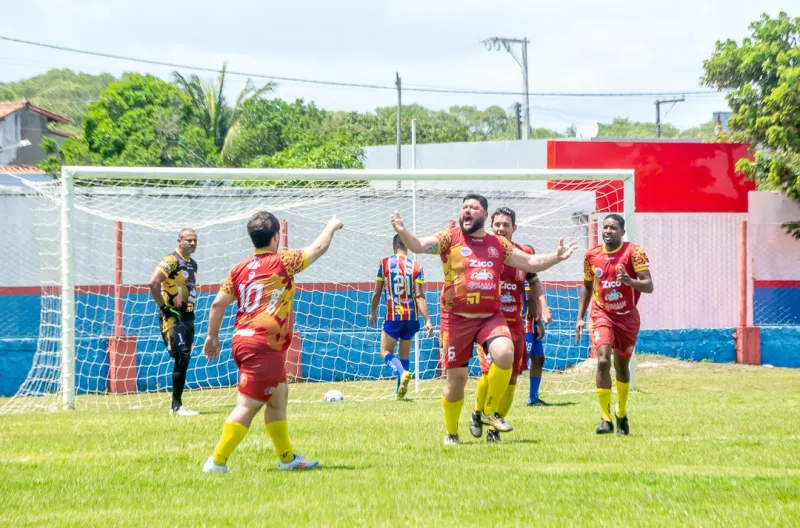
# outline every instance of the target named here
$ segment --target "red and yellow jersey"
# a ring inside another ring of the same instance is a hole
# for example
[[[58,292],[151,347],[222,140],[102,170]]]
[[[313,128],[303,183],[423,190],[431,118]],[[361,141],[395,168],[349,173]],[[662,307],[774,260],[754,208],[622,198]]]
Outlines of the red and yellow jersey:
[[[443,262],[443,270],[449,273],[452,280],[448,294],[447,302],[454,313],[491,315],[500,309],[500,275],[504,265],[514,250],[514,246],[504,238],[488,234],[481,237],[474,237],[465,233],[460,227],[440,231],[437,236],[439,255],[447,255],[447,263]]]
[[[630,276],[635,278],[637,273],[649,269],[649,263],[647,255],[642,247],[625,241],[617,250],[610,252],[605,250],[605,245],[600,245],[590,249],[586,252],[584,260],[584,281],[593,281],[593,303],[605,312],[612,315],[624,315],[635,310],[641,293],[629,286],[625,286],[617,277],[616,266],[622,265]]]
[[[500,275],[501,309],[509,327],[518,327],[522,332],[523,326],[523,312],[525,305],[525,292],[526,280],[532,279],[537,274],[530,274],[522,270],[505,265]],[[533,254],[532,250],[528,246],[524,246],[514,243],[514,247],[528,254]]]
[[[286,351],[291,343],[293,328],[293,299],[295,291],[294,275],[305,269],[308,265],[307,255],[301,250],[285,250],[277,253],[267,252],[259,252],[233,267],[221,287],[222,292],[236,297],[238,306],[234,330],[234,339],[249,339],[265,344],[274,351]]]
[[[415,292],[415,285],[424,283],[423,269],[419,263],[406,257],[400,257],[394,255],[381,260],[376,276],[376,281],[383,283],[386,296],[387,314],[386,321],[414,321],[418,319]]]

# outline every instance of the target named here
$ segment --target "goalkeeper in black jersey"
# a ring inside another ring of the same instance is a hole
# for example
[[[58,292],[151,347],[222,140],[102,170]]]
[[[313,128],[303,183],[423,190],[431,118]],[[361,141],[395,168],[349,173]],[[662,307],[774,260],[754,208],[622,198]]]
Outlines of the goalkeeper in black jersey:
[[[172,375],[172,395],[171,414],[182,416],[193,416],[199,414],[183,405],[182,397],[193,344],[196,294],[196,279],[198,267],[196,261],[191,258],[197,247],[197,233],[192,229],[187,228],[180,231],[176,250],[163,258],[154,271],[149,281],[149,290],[160,311],[161,334],[169,354],[175,360]]]

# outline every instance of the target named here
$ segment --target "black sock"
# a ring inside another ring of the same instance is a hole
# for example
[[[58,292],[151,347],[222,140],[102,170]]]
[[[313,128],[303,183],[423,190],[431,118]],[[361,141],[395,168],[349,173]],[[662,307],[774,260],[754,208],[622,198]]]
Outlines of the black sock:
[[[174,369],[172,373],[172,379],[173,383],[172,388],[172,408],[174,412],[182,406],[182,396],[184,389],[189,362],[189,356],[178,353],[175,359]]]

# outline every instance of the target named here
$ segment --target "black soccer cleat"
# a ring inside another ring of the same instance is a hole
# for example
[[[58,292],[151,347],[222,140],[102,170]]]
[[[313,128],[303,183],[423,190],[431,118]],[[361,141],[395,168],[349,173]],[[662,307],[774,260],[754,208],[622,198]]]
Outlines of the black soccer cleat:
[[[469,430],[473,437],[478,438],[482,437],[483,429],[483,424],[481,420],[481,413],[475,410],[473,410],[470,417],[469,426]]]
[[[614,428],[613,424],[609,421],[602,420],[596,429],[596,434],[610,434],[614,432]]]
[[[540,399],[537,399],[536,401],[528,403],[528,406],[549,406],[549,404],[544,401]]]
[[[617,430],[617,435],[625,436],[629,434],[629,427],[627,414],[624,418],[620,418],[615,414],[615,419]]]
[[[496,430],[490,427],[487,431],[487,442],[490,443],[499,443],[500,441],[500,433]]]

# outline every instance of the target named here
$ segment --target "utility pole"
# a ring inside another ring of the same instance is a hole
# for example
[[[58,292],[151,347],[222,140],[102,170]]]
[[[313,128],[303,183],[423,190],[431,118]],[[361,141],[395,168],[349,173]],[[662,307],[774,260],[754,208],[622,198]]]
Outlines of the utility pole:
[[[659,138],[661,137],[661,122],[660,105],[666,103],[673,103],[673,105],[679,102],[684,102],[686,98],[682,97],[678,98],[659,100],[655,100],[656,116],[656,137]]]
[[[529,139],[530,125],[530,112],[529,101],[528,78],[527,49],[529,41],[527,38],[520,39],[510,38],[492,37],[483,41],[489,51],[493,46],[497,52],[503,47],[514,58],[522,70],[523,78],[524,129],[521,137],[525,140]],[[515,44],[521,44],[522,52],[521,58],[516,54],[512,46]]]
[[[396,132],[397,152],[396,154],[397,158],[396,164],[399,171],[402,167],[402,158],[401,151],[402,147],[401,128],[402,105],[401,100],[401,79],[398,72],[396,72],[397,102]],[[399,179],[397,182],[397,189],[401,188],[402,184]]]
[[[515,136],[516,140],[521,140],[521,106],[518,102],[514,103],[515,129]]]

